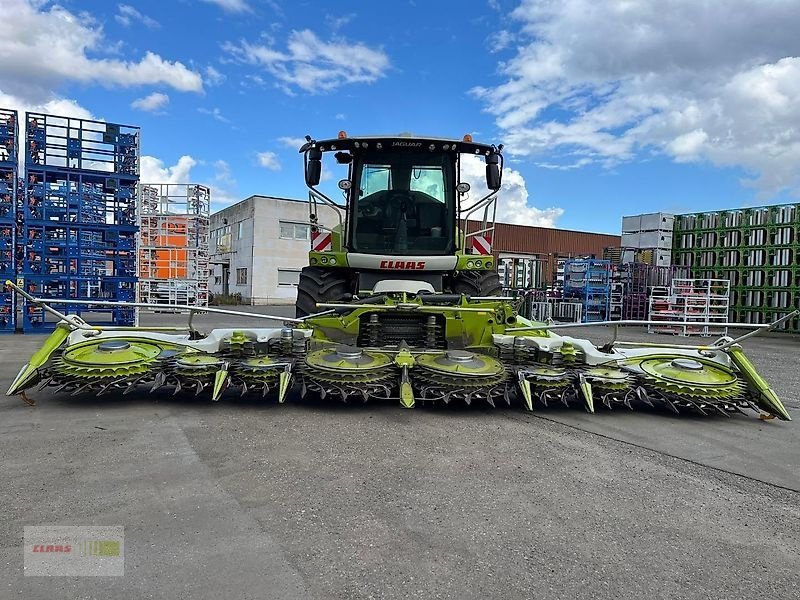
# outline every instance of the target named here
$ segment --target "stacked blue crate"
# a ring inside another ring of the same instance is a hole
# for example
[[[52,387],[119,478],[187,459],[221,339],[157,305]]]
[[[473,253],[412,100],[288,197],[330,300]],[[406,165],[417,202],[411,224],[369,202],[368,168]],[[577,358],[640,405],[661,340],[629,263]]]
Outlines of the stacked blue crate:
[[[610,278],[611,270],[611,264],[609,260],[586,259],[572,259],[565,262],[564,287],[564,296],[581,302],[583,306],[582,322],[590,322],[605,321],[609,319],[611,284]]]
[[[14,293],[3,284],[8,279],[14,280],[16,276],[16,254],[15,250],[16,230],[16,215],[18,180],[18,153],[19,143],[17,112],[13,110],[0,108],[0,333],[14,332],[16,325],[16,303]]]
[[[22,267],[26,290],[35,296],[86,301],[96,300],[122,302],[135,302],[136,277],[136,193],[139,175],[139,128],[88,120],[26,112],[26,164]],[[61,305],[66,312],[80,315],[90,322],[110,321],[113,325],[134,325],[136,309],[82,304]],[[30,331],[53,329],[56,320],[33,305],[25,305],[23,313],[23,330]]]

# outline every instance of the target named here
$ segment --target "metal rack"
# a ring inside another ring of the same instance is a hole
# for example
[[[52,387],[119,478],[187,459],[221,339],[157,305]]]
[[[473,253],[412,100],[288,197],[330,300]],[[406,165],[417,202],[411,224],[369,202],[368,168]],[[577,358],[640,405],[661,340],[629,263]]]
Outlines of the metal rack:
[[[586,259],[574,259],[566,261],[564,268],[564,297],[579,302],[583,305],[582,322],[606,321],[609,317],[610,297],[610,262],[606,260]]]
[[[174,304],[190,306],[208,306],[210,194],[209,187],[195,184],[140,184],[138,215],[139,235],[139,275],[138,296],[140,302],[155,304]]]
[[[738,322],[758,324],[777,320],[800,306],[800,203],[675,216],[674,253],[676,263],[689,268],[693,277],[729,279],[731,283],[731,305],[732,319]],[[779,329],[800,332],[800,318],[794,317],[778,325]]]
[[[17,270],[16,244],[17,230],[16,220],[17,194],[19,186],[18,167],[19,132],[17,114],[14,110],[0,108],[0,275],[1,281],[15,278]],[[14,293],[0,282],[0,333],[14,332],[16,327],[16,302]]]
[[[669,287],[674,277],[687,277],[690,271],[686,268],[657,266],[643,263],[634,262],[620,265],[613,270],[612,277],[612,283],[621,283],[623,287],[622,310],[622,320],[647,320],[649,311],[649,301],[652,289],[665,286]]]
[[[114,325],[135,325],[136,309],[117,306],[110,307],[82,303],[93,300],[101,301],[134,302],[137,276],[136,259],[136,205],[139,164],[139,128],[116,124],[28,112],[26,116],[26,139],[24,204],[21,208],[22,225],[18,251],[25,288],[30,293],[40,297],[66,298],[80,302],[66,307],[68,311],[80,315],[91,313],[91,321],[110,319]],[[37,306],[25,303],[22,324],[25,331],[50,330],[57,322]]]
[[[650,321],[661,321],[678,322],[682,324],[658,325],[652,324],[648,326],[648,333],[670,333],[684,336],[695,335],[706,336],[727,334],[727,327],[722,325],[716,326],[712,323],[724,324],[729,321],[730,281],[720,279],[696,279],[674,278],[669,288],[659,287],[653,289],[650,299]]]

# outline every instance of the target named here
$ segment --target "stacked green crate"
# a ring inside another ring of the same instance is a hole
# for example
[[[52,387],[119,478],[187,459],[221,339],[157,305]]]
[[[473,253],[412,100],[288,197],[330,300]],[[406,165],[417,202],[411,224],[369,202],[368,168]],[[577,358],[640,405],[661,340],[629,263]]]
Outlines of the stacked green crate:
[[[765,323],[773,321],[800,307],[800,204],[781,205],[679,215],[675,217],[673,237],[673,264],[688,267],[695,278],[717,278],[731,280],[731,320],[748,323]],[[795,318],[784,324],[783,329],[800,333],[800,319]]]

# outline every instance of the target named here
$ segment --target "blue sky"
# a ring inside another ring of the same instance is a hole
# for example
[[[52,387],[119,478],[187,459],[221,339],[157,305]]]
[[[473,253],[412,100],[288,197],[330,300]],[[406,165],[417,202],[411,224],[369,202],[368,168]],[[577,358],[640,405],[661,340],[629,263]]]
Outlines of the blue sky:
[[[459,138],[468,131],[481,141],[507,144],[507,189],[501,199],[502,220],[617,234],[622,214],[656,211],[684,212],[797,200],[800,168],[800,12],[790,0],[742,0],[736,12],[723,0],[653,2],[568,0],[553,2],[536,0],[285,2],[274,0],[185,0],[112,2],[96,0],[3,0],[7,35],[0,40],[0,106],[83,116],[141,126],[144,178],[211,184],[218,207],[256,193],[305,198],[297,139],[308,133],[317,138],[332,137],[342,128],[354,135],[409,132]]]

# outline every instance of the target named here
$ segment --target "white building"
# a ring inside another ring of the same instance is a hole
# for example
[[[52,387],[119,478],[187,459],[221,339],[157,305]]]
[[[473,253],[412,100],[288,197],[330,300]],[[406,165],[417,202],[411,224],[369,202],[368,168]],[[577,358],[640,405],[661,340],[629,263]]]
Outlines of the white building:
[[[210,228],[211,232],[210,249],[211,274],[208,288],[212,295],[229,294],[240,294],[244,303],[257,305],[270,304],[294,304],[300,271],[307,264],[310,246],[309,206],[308,201],[255,195],[211,215]],[[319,224],[331,228],[339,222],[336,211],[328,206],[318,206]]]

